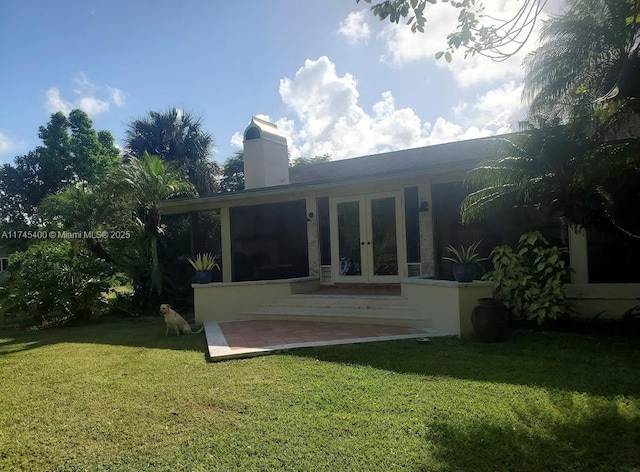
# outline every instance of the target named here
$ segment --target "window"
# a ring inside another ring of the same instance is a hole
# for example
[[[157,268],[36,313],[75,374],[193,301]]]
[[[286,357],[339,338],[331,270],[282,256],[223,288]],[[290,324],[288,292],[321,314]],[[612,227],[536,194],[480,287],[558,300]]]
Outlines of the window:
[[[253,126],[249,128],[248,128],[245,134],[245,140],[249,140],[256,139],[260,138],[261,134],[259,128],[255,127],[257,126]]]
[[[307,236],[306,200],[230,208],[232,264],[232,281],[271,280],[309,276]]]
[[[3,272],[7,270],[8,268],[8,258],[0,258],[0,272]]]

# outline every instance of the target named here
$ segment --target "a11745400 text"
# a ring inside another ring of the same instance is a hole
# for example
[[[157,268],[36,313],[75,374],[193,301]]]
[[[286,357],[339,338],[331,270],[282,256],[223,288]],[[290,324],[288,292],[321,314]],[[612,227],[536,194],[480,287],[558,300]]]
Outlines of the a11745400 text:
[[[114,230],[92,231],[82,231],[40,230],[14,230],[10,231],[3,231],[0,235],[0,239],[131,239],[131,231],[127,230]]]

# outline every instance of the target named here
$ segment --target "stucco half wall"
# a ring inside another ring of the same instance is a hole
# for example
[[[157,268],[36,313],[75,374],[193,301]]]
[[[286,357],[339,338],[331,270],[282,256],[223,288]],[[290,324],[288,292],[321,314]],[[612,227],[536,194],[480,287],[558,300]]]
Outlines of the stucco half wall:
[[[261,304],[272,303],[280,297],[301,293],[306,293],[319,289],[320,284],[319,277],[306,277],[302,278],[226,283],[193,284],[194,294],[194,304],[196,323],[200,324],[206,321],[229,321],[239,319],[239,314],[257,309]]]
[[[575,313],[586,318],[594,317],[619,319],[625,311],[639,304],[640,292],[640,283],[593,283],[591,284],[568,284],[566,287],[566,297],[568,301]]]
[[[478,299],[492,297],[493,283],[476,281],[469,283],[460,283],[453,281],[416,278],[408,278],[401,281],[402,295],[407,297],[409,303],[420,309],[421,317],[431,320],[432,329],[440,335],[454,335],[469,338],[473,333],[471,321],[471,314],[474,307],[478,305]]]

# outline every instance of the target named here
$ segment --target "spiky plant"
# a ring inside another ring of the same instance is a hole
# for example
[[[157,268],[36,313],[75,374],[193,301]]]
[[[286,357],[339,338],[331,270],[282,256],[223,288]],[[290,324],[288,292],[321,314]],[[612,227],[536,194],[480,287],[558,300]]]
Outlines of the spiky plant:
[[[205,271],[212,270],[214,267],[219,269],[219,266],[216,262],[216,257],[210,253],[198,253],[195,259],[189,258],[187,260],[196,271]]]
[[[478,263],[487,260],[487,258],[481,257],[477,251],[478,248],[482,241],[481,240],[468,246],[461,245],[459,248],[454,247],[450,245],[446,248],[452,257],[443,257],[444,260],[447,260],[457,264],[465,264]]]

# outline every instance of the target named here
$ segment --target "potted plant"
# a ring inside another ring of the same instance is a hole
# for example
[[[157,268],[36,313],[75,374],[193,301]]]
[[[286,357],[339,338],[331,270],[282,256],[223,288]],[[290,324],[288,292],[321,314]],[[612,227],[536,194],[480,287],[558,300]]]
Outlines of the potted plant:
[[[487,260],[487,258],[483,258],[477,253],[477,249],[481,242],[479,241],[466,247],[462,245],[458,248],[449,245],[446,250],[451,254],[451,257],[443,257],[444,260],[452,261],[452,269],[454,277],[457,282],[471,282],[474,280],[475,272],[475,266],[481,262]]]
[[[213,268],[220,268],[216,261],[216,256],[214,256],[210,253],[198,253],[195,259],[189,258],[187,259],[188,261],[196,271],[195,278],[195,283],[202,284],[210,283],[213,278],[212,272]]]
[[[478,304],[473,310],[471,316],[472,325],[476,341],[488,343],[504,341],[507,332],[509,315],[508,310],[504,304],[495,298],[478,298]]]

